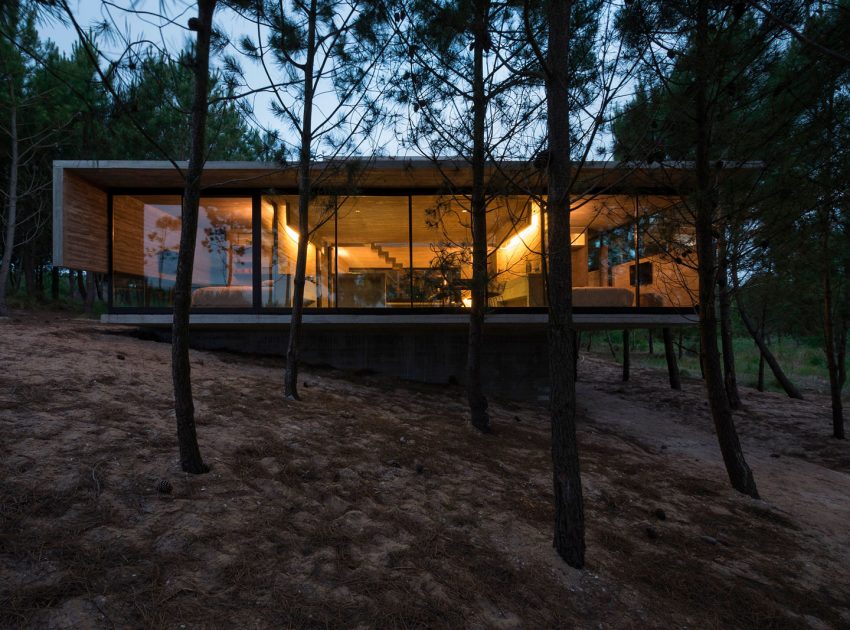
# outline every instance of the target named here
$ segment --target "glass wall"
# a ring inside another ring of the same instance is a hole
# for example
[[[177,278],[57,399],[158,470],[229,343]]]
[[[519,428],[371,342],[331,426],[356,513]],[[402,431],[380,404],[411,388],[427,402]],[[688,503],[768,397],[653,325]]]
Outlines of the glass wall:
[[[253,307],[252,240],[252,198],[201,198],[192,284],[192,306],[200,308],[206,307],[223,308],[249,308]]]
[[[494,257],[495,267],[495,279],[490,283],[491,304],[509,307],[546,306],[542,258],[542,246],[544,235],[544,229],[541,209],[538,203],[526,198],[507,197],[498,201],[493,214],[498,224],[494,228],[499,237]]]
[[[338,246],[337,305],[342,308],[402,308],[411,306],[411,250],[409,236],[408,196],[352,196],[339,199],[337,210],[337,242]]]
[[[471,305],[472,249],[470,199],[461,195],[339,196],[317,196],[310,203],[304,300],[305,308],[463,308]],[[575,307],[693,306],[697,287],[693,232],[676,199],[609,195],[575,200],[571,212],[571,245]],[[180,196],[118,195],[113,197],[113,303],[114,307],[167,308],[172,305],[180,232]],[[192,287],[193,308],[252,309],[254,302],[252,199],[248,197],[205,197],[201,201]],[[488,200],[487,229],[488,306],[493,307],[542,307],[546,305],[546,222],[538,201],[526,196],[496,196]],[[295,268],[300,233],[297,195],[264,195],[259,202],[261,245],[258,255],[259,304],[264,308],[292,308]]]
[[[179,196],[114,196],[113,201],[113,237],[112,277],[113,304],[117,307],[168,307],[172,305],[181,223],[181,200]]]
[[[295,270],[299,237],[298,195],[264,196],[261,203],[262,244],[261,255],[261,302],[263,307],[291,308],[293,303]],[[323,308],[335,306],[334,283],[336,258],[334,209],[336,205],[335,198],[319,197],[312,201],[308,215],[307,256],[305,275],[304,308]]]
[[[595,209],[587,215],[587,281],[584,285],[574,282],[576,287],[587,287],[578,291],[580,297],[576,305],[593,306],[689,307],[695,305],[698,286],[693,238],[685,224],[676,218],[679,211],[678,200],[660,197],[608,196],[595,199],[587,205]]]
[[[471,305],[472,245],[470,198],[462,196],[412,196],[413,306],[431,307],[436,306],[467,307]],[[487,224],[488,272],[488,304],[495,307],[536,305],[542,298],[540,251],[539,208],[534,214],[528,197],[500,196],[488,200]]]
[[[411,201],[412,294],[414,307],[461,307],[469,304],[470,296],[469,283],[472,273],[471,221],[468,203],[462,198],[458,199],[450,196],[412,196]]]
[[[172,306],[181,228],[181,202],[179,196],[143,196],[115,195],[113,201],[113,305],[117,307],[164,308]],[[192,283],[192,307],[252,308],[252,202],[250,198],[201,198]]]

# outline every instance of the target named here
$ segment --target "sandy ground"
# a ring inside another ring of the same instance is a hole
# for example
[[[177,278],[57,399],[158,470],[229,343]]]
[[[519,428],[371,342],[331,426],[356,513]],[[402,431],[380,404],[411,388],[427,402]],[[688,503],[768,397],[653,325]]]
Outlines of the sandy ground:
[[[304,370],[300,404],[281,400],[282,367],[278,361],[194,351],[192,361],[200,445],[212,472],[192,477],[179,472],[170,399],[169,346],[120,334],[122,329],[53,314],[21,314],[0,322],[0,626],[43,628],[230,627],[710,628],[714,627],[835,628],[850,626],[850,446],[830,439],[827,400],[815,397],[802,402],[743,389],[746,408],[736,418],[763,500],[752,500],[729,489],[698,380],[686,382],[682,393],[668,390],[663,372],[635,370],[629,383],[620,383],[618,366],[589,356],[581,360],[579,431],[588,527],[588,566],[583,572],[567,568],[551,550],[551,479],[546,408],[535,404],[491,403],[497,433],[483,437],[468,427],[462,390],[317,369]],[[163,478],[174,487],[167,495],[156,490]]]

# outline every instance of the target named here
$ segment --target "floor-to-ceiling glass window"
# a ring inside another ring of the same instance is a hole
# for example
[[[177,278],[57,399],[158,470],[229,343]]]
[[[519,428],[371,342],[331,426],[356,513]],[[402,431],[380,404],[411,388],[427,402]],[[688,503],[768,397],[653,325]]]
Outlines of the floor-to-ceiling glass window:
[[[460,307],[469,304],[470,296],[469,281],[472,275],[471,217],[467,200],[451,196],[421,196],[412,196],[411,231],[412,236],[413,304],[418,307]]]
[[[261,287],[261,303],[263,307],[292,308],[295,288],[294,284],[298,244],[301,237],[299,225],[299,199],[297,195],[272,195],[261,198],[261,229],[262,239],[260,281]],[[307,252],[304,293],[304,308],[327,308],[335,305],[334,284],[336,258],[335,233],[335,219],[336,197],[319,196],[311,200],[308,213]]]
[[[581,306],[635,306],[648,307],[691,306],[695,303],[697,282],[692,229],[679,215],[682,209],[675,198],[624,195],[599,197],[588,201],[588,207],[595,209],[586,218],[589,245],[587,262],[589,291],[579,301]]]
[[[141,196],[115,195],[112,204],[113,217],[112,278],[113,306],[118,307],[168,307],[172,305],[181,222],[181,198],[177,196]]]
[[[491,278],[488,289],[488,303],[493,306],[516,307],[545,306],[545,295],[541,246],[543,234],[540,204],[528,197],[496,197],[489,203],[488,220],[488,234],[492,235],[493,249],[490,255],[490,266]]]
[[[200,202],[198,226],[193,274],[192,307],[203,308],[253,308],[253,286],[252,259],[253,253],[252,198],[204,197]]]
[[[637,199],[640,217],[638,224],[639,246],[637,263],[630,271],[629,278],[636,292],[636,301],[640,306],[653,307],[690,307],[697,303],[698,287],[697,264],[694,232],[691,215],[678,198],[642,196]]]
[[[337,208],[337,306],[341,308],[402,308],[411,306],[411,253],[409,235],[408,196],[350,196],[339,198]]]
[[[181,198],[177,195],[114,195],[113,200],[113,247],[112,251],[113,307],[166,308],[172,305],[181,227]],[[250,198],[209,198],[201,199],[192,284],[192,307],[252,308],[252,203]]]
[[[414,304],[420,306],[468,307],[471,303],[472,247],[470,198],[466,196],[423,196],[412,197],[412,241],[414,276]],[[493,307],[512,306],[536,306],[543,303],[543,287],[540,242],[541,237],[539,208],[525,196],[494,196],[487,202],[488,304]]]

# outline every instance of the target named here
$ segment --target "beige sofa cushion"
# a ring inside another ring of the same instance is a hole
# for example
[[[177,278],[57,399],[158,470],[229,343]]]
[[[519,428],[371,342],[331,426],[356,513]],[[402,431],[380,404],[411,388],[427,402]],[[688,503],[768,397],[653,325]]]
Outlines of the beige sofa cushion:
[[[626,288],[608,287],[575,287],[572,293],[574,307],[628,307],[633,306],[634,296],[631,290]]]

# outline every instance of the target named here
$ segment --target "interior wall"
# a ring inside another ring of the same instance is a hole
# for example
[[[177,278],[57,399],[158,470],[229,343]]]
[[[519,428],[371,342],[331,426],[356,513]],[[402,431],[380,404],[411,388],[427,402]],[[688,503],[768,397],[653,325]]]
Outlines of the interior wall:
[[[657,255],[640,258],[639,263],[650,262],[653,266],[653,282],[649,284],[641,284],[642,306],[656,306],[646,303],[652,301],[648,294],[655,294],[661,302],[657,306],[690,307],[694,305],[698,294],[698,278],[696,270],[686,265],[679,265],[666,256]],[[633,261],[617,265],[612,268],[613,283],[614,287],[634,289],[630,282],[629,268],[637,263]]]
[[[61,209],[62,217],[53,239],[61,239],[61,248],[54,248],[54,264],[94,272],[107,273],[109,262],[108,250],[109,244],[108,215],[108,204],[106,192],[90,184],[78,176],[63,171]]]
[[[139,276],[145,275],[145,253],[142,244],[144,239],[145,217],[143,209],[144,203],[134,196],[113,196],[113,272]]]

